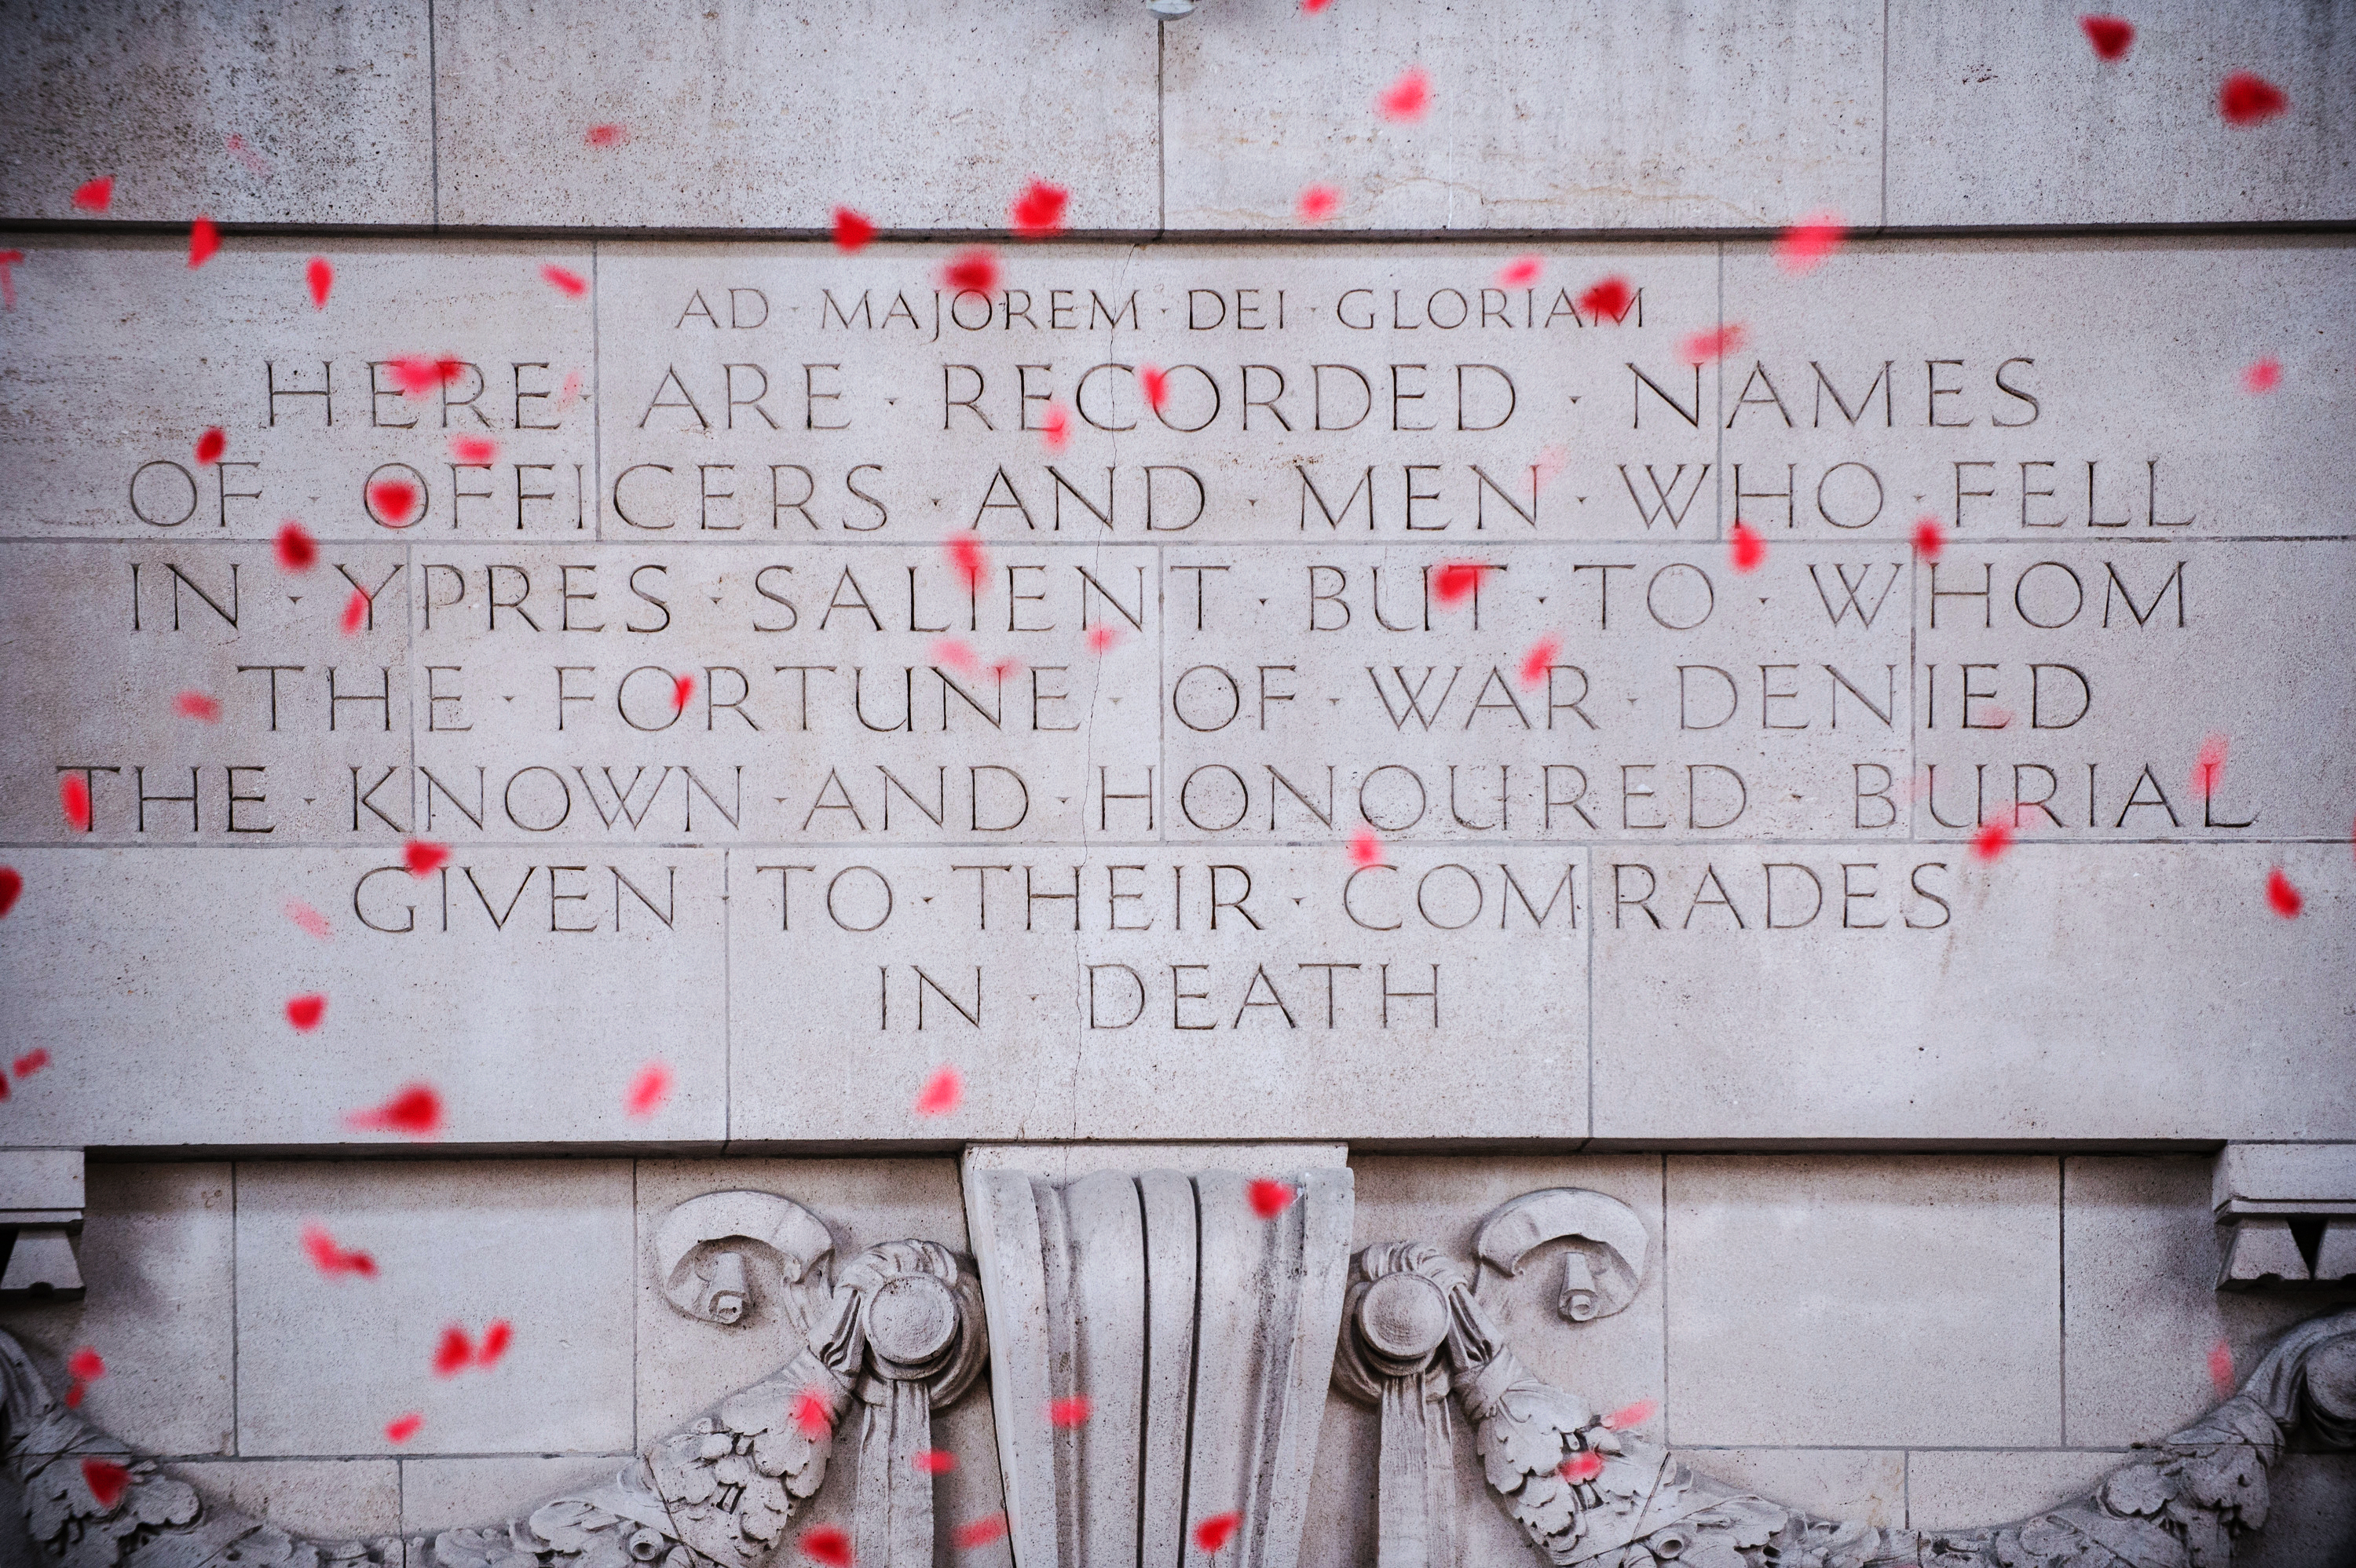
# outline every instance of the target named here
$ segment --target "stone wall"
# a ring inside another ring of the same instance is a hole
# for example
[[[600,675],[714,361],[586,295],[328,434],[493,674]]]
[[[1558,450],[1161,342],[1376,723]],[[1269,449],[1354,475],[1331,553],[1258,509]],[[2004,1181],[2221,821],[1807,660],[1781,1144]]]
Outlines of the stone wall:
[[[2161,5],[2122,63],[2095,62],[2068,6],[1784,0],[1740,6],[1217,0],[1161,26],[1131,0],[805,6],[0,4],[0,249],[16,249],[0,354],[0,839],[25,891],[0,925],[11,1072],[0,1154],[88,1150],[81,1300],[0,1300],[0,1319],[61,1387],[75,1349],[104,1351],[82,1413],[212,1497],[318,1536],[433,1533],[598,1478],[798,1349],[786,1322],[697,1323],[663,1301],[651,1231],[684,1198],[742,1187],[795,1198],[856,1249],[909,1236],[969,1250],[959,1152],[1058,1172],[1072,1145],[1237,1145],[1132,1152],[1259,1173],[1312,1139],[1355,1174],[1353,1244],[1427,1239],[1469,1267],[1481,1216],[1536,1188],[1590,1188],[1630,1205],[1655,1249],[1633,1307],[1576,1327],[1553,1313],[1552,1255],[1488,1299],[1530,1366],[1734,1484],[1829,1516],[1933,1531],[2049,1508],[2201,1414],[2288,1324],[2356,1297],[2351,1286],[2222,1292],[2216,1151],[2231,1143],[2318,1158],[2356,1138],[2351,457],[2356,384],[2356,8]],[[1337,1395],[1323,1413],[1303,1561],[1373,1562],[1376,1417]],[[2286,1458],[2256,1563],[2326,1562],[2356,1540],[2356,1471],[2343,1454]],[[1002,1507],[995,1416],[970,1396],[945,1417],[944,1526]],[[1536,1560],[1460,1455],[1468,1564]],[[352,1114],[423,1082],[444,1107],[432,1142],[354,1127]],[[1035,175],[1070,189],[1063,235],[1007,242],[1007,203]],[[495,1370],[431,1376],[445,1323],[515,1328]],[[2217,82],[2240,69],[2280,85],[2288,112],[2249,130],[2219,122]],[[1819,268],[1779,265],[1781,227],[1828,212],[1853,230]],[[376,1259],[377,1278],[323,1277],[298,1240],[314,1221]],[[1372,100],[1411,61],[1431,74],[1430,113],[1386,123]],[[996,246],[1003,277],[961,293],[941,272],[969,244]],[[885,231],[856,255],[826,243],[839,203]],[[403,395],[399,359],[458,360],[445,384]],[[319,560],[290,574],[272,541],[293,517]],[[911,1109],[942,1067],[963,1077],[953,1113]],[[197,215],[223,226],[220,255],[187,264]],[[843,1483],[796,1524],[851,1522]],[[1295,216],[1309,185],[1339,193],[1329,222]],[[2295,1200],[2355,1225],[2356,1191]]]

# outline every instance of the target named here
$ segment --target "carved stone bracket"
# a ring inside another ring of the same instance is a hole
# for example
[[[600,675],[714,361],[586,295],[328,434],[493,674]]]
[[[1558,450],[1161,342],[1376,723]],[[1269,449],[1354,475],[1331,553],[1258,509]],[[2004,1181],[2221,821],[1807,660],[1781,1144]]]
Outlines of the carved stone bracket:
[[[972,1266],[950,1249],[924,1240],[884,1243],[857,1254],[829,1286],[824,1264],[833,1244],[816,1216],[781,1198],[741,1191],[680,1204],[659,1229],[655,1248],[667,1298],[686,1314],[727,1326],[766,1288],[808,1301],[806,1344],[783,1369],[723,1401],[710,1415],[654,1442],[605,1484],[557,1498],[510,1521],[403,1540],[305,1541],[238,1511],[218,1509],[92,1427],[54,1398],[17,1343],[0,1333],[0,1457],[27,1490],[29,1534],[51,1560],[86,1568],[761,1568],[777,1559],[797,1509],[822,1488],[837,1435],[855,1409],[861,1465],[853,1513],[856,1559],[865,1568],[933,1568],[932,1478],[914,1459],[931,1445],[931,1414],[968,1393],[989,1360],[985,1317]]]

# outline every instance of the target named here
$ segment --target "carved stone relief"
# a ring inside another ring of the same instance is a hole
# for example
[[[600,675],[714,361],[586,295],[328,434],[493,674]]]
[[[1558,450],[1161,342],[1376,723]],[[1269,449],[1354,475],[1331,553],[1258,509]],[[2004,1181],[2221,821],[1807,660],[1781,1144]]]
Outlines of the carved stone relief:
[[[1282,1568],[1295,1561],[1345,1281],[1352,1203],[1352,1174],[1342,1167],[1290,1175],[1298,1198],[1271,1220],[1254,1212],[1243,1174],[1101,1173],[1062,1184],[1019,1171],[979,1171],[968,1186],[969,1217],[991,1314],[994,1404],[1014,1552],[1027,1567],[1092,1568],[1198,1560],[1189,1534],[1206,1520],[1235,1516],[1231,1563]],[[1087,1400],[1085,1422],[1056,1422],[1058,1402]]]
[[[665,1296],[680,1313],[728,1327],[767,1291],[806,1331],[787,1364],[629,1460],[609,1483],[553,1499],[507,1522],[407,1539],[314,1542],[206,1500],[64,1406],[15,1340],[0,1335],[0,1460],[25,1493],[27,1533],[51,1561],[85,1568],[766,1568],[786,1560],[793,1518],[824,1486],[846,1418],[857,1413],[853,1560],[871,1568],[930,1568],[936,1549],[931,1477],[915,1459],[931,1445],[931,1415],[968,1392],[989,1363],[1016,1561],[1027,1568],[1196,1561],[1196,1526],[1226,1518],[1219,1560],[1244,1568],[1286,1568],[1295,1561],[1325,1386],[1380,1411],[1377,1568],[1453,1568],[1459,1560],[1454,1413],[1461,1410],[1485,1484],[1544,1562],[1578,1568],[2220,1568],[2268,1516],[2267,1473],[2295,1430],[2321,1449],[2356,1449],[2356,1309],[2291,1329],[2210,1415],[2130,1459],[2087,1496],[2016,1524],[1928,1532],[1815,1518],[1697,1474],[1663,1445],[1611,1428],[1585,1399],[1537,1379],[1504,1341],[1472,1275],[1432,1246],[1389,1241],[1350,1254],[1351,1177],[1339,1168],[1300,1174],[1296,1202],[1263,1220],[1236,1174],[1107,1173],[1059,1183],[1016,1171],[981,1172],[967,1189],[979,1268],[939,1243],[907,1240],[868,1247],[830,1275],[832,1238],[809,1211],[769,1193],[722,1192],[680,1204],[658,1229],[654,1255]],[[1641,1221],[1601,1194],[1551,1189],[1508,1202],[1479,1230],[1477,1268],[1510,1275],[1547,1241],[1574,1241],[1560,1311],[1574,1327],[1622,1306],[1642,1287],[1648,1248]]]

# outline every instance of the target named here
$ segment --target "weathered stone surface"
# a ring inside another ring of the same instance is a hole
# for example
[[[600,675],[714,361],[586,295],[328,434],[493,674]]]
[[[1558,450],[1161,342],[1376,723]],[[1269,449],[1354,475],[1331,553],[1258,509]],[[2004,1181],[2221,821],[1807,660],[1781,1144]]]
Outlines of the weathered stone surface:
[[[1888,221],[1901,224],[2201,222],[2344,219],[2356,211],[2356,174],[2347,151],[2356,104],[2349,91],[2352,44],[2329,6],[2220,9],[2179,0],[2136,7],[2137,40],[2124,61],[2100,62],[2066,8],[2010,1],[1963,8],[1904,0],[1890,8],[1887,64]],[[2228,126],[2218,114],[2218,93],[2227,74],[2252,70],[2286,90],[2289,108],[2283,117],[2247,129]]]
[[[1787,535],[1907,544],[1920,518],[1936,519],[1950,544],[2035,540],[2046,554],[2083,552],[2096,579],[2123,544],[2243,536],[2344,535],[2336,497],[2347,482],[2351,458],[2329,432],[2355,376],[2344,336],[2356,289],[2344,248],[2309,237],[2235,237],[2170,242],[2122,240],[1889,240],[1850,244],[1812,270],[1794,275],[1765,243],[1727,246],[1722,315],[1745,336],[1720,368],[1722,515],[1751,523],[1773,543]],[[2262,358],[2277,362],[2280,382],[2263,393],[2244,389],[2243,376]]]
[[[628,1162],[504,1162],[491,1182],[476,1164],[437,1161],[409,1164],[243,1163],[240,1168],[238,1453],[244,1456],[626,1452],[631,1448],[634,1273]],[[437,1378],[433,1366],[444,1326],[458,1326],[473,1342],[494,1318],[512,1325],[512,1345],[496,1363]],[[302,1231],[320,1222],[341,1246],[369,1251],[379,1270],[374,1279],[322,1275],[304,1252]],[[385,1424],[414,1412],[424,1425],[402,1445],[388,1440]]]
[[[2356,1104],[2333,1069],[2350,952],[2337,930],[2351,869],[2345,845],[2201,847],[2072,845],[2029,834],[1991,865],[1964,844],[1660,849],[1596,856],[1596,1135],[1612,1139],[1801,1137],[2181,1138],[2191,1136],[2331,1138],[2356,1125]],[[2305,895],[2305,914],[2285,922],[2266,907],[2267,872],[2278,863]],[[1774,927],[1769,929],[1766,867],[1805,866],[1826,891],[1812,922],[1812,884],[1801,871],[1776,871]]]
[[[223,1162],[178,1164],[92,1164],[86,1171],[88,1210],[77,1247],[88,1294],[74,1302],[12,1302],[0,1309],[0,1327],[23,1337],[63,1389],[66,1360],[85,1346],[98,1349],[108,1370],[87,1389],[81,1409],[93,1421],[149,1452],[181,1456],[233,1452],[235,1339],[231,1288],[235,1253],[231,1168]],[[16,1086],[12,1110],[45,1086],[37,1076]]]
[[[1165,33],[1166,220],[1177,229],[1255,229],[1289,227],[1304,185],[1331,183],[1344,197],[1335,224],[1370,229],[1731,228],[1780,224],[1825,208],[1869,218],[1879,205],[1882,107],[1879,78],[1882,13],[1833,0],[1797,0],[1698,17],[1668,5],[1507,5],[1456,13],[1391,0],[1303,16],[1294,6],[1211,5]],[[1375,101],[1408,67],[1421,67],[1432,81],[1429,112],[1410,123],[1386,121]]]
[[[1003,229],[1007,207],[1035,174],[1069,188],[1071,228],[1152,228],[1157,215],[1156,27],[1134,10],[1061,0],[1054,5],[829,6],[783,23],[754,4],[616,8],[572,2],[554,7],[471,0],[435,9],[443,221],[462,223],[825,229],[836,205],[850,205],[886,228]],[[618,136],[589,141],[597,125],[619,126]]]
[[[1956,1529],[2027,1517],[2083,1494],[2122,1464],[2124,1456],[2116,1451],[2051,1449],[2014,1452],[1957,1451],[1917,1447],[1907,1455],[1907,1522],[1916,1530]]]
[[[390,1459],[190,1461],[174,1465],[167,1471],[195,1485],[210,1508],[223,1507],[260,1518],[290,1533],[327,1539],[357,1539],[397,1534],[403,1529],[402,1513],[415,1483],[402,1474],[403,1465]]]
[[[566,537],[594,527],[593,305],[544,282],[541,267],[557,265],[588,280],[595,270],[586,246],[485,241],[430,252],[416,242],[232,238],[199,270],[187,269],[184,243],[155,239],[96,240],[10,236],[33,257],[16,270],[20,308],[0,319],[9,350],[0,389],[15,416],[1,448],[14,478],[0,535],[130,539],[188,564],[198,539],[269,539],[292,517],[322,540],[391,542],[466,538]],[[357,557],[330,548],[297,585],[319,624],[333,628],[355,587],[382,588]],[[392,361],[457,359],[450,381],[408,395]],[[335,267],[326,308],[314,307],[305,277],[308,258],[324,253]],[[367,493],[379,479],[417,489],[405,510]],[[497,451],[477,467],[452,446],[454,437],[491,440]],[[226,437],[220,464],[199,464],[193,448],[209,427]],[[109,598],[128,614],[128,585]]]
[[[596,1456],[552,1456],[403,1459],[400,1463],[400,1531],[409,1533],[487,1526],[528,1515],[540,1501],[567,1489],[592,1486],[608,1479],[629,1457],[626,1452]]]
[[[346,1118],[423,1081],[442,1095],[445,1140],[490,1146],[610,1139],[715,1139],[724,1135],[723,998],[708,981],[723,962],[720,857],[698,851],[637,849],[558,866],[529,848],[460,855],[427,878],[412,878],[392,845],[376,851],[45,850],[11,856],[27,888],[5,950],[28,1043],[48,1048],[57,1063],[12,1103],[11,1139],[66,1144],[361,1145],[399,1142],[394,1134],[353,1129]],[[632,1119],[626,1096],[650,1060],[673,1070],[674,1093],[651,1117]],[[322,1021],[308,1033],[291,1027],[286,1003],[306,994],[327,998]],[[328,937],[309,935],[286,911],[294,900],[327,917]],[[667,926],[631,887],[674,918]],[[251,876],[250,894],[220,897]]]
[[[1802,1445],[1893,1447],[1941,1442],[1978,1446],[2051,1445],[2060,1440],[2059,1162],[2035,1157],[1797,1157],[1774,1158],[1670,1156],[1666,1179],[1667,1433],[1674,1441],[1715,1446]],[[1901,1403],[1886,1397],[1894,1385],[1911,1391]]]
[[[424,224],[434,219],[432,86],[429,69],[431,5],[407,0],[327,7],[277,2],[223,9],[106,0],[16,0],[0,19],[13,44],[0,61],[0,133],[13,153],[0,171],[0,212],[16,219],[77,219],[73,192],[93,177],[115,177],[109,219],[186,223],[200,213],[224,222]]]
[[[2218,1291],[2219,1231],[2209,1203],[2211,1159],[2208,1157],[2116,1157],[2081,1156],[2064,1161],[2063,1225],[2066,1438],[2072,1444],[2102,1448],[2145,1441],[2189,1424],[2216,1401],[2212,1351],[2222,1344],[2236,1368],[2247,1371],[2281,1330],[2334,1304],[2356,1301],[2356,1291],[2285,1293]]]
[[[1808,1448],[1678,1448],[1679,1456],[1697,1470],[1772,1500],[1818,1515],[1889,1527],[1905,1523],[1909,1455],[1898,1451]]]

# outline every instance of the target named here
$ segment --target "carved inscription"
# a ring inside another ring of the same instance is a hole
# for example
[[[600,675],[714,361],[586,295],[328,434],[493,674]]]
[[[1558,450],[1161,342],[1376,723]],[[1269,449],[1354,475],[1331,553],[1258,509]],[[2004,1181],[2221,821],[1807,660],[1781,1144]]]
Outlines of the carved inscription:
[[[1719,364],[1687,363],[1683,339],[1722,318],[1714,249],[1565,251],[1537,285],[1504,289],[1472,251],[1033,249],[988,293],[939,287],[929,252],[624,244],[601,249],[590,302],[543,296],[519,256],[464,254],[443,308],[318,316],[278,305],[200,378],[139,395],[84,357],[136,256],[92,251],[86,319],[23,328],[27,357],[100,382],[120,421],[62,460],[68,406],[26,408],[0,610],[13,663],[0,817],[17,840],[98,848],[284,846],[337,855],[337,913],[369,944],[624,943],[631,963],[685,962],[681,933],[725,927],[733,1028],[780,1059],[825,1048],[884,1073],[1069,1046],[1057,1072],[1000,1106],[1012,1121],[1066,1126],[1112,1077],[1179,1083],[1205,1050],[1226,1064],[1478,1049],[1530,1083],[1529,1131],[1581,1119],[1590,944],[1845,941],[1938,955],[1974,934],[1982,829],[2088,843],[2344,836],[2347,806],[2313,763],[2355,727],[2344,634],[2356,548],[2340,539],[2244,539],[2233,471],[2138,375],[2075,350],[2059,306],[1859,321],[1782,313],[1746,257],[1727,263],[1762,303],[1751,343]],[[427,277],[448,259],[401,249],[347,263],[350,293]],[[801,1084],[793,1117],[856,1131],[865,1091]],[[269,540],[290,517],[319,539],[316,565],[288,572]],[[1637,285],[1617,317],[1579,305],[1584,284],[1616,272]],[[2295,446],[2282,483],[2305,495],[2342,460]],[[1884,260],[1968,281],[1979,261],[1930,247]],[[1129,1094],[1092,1129],[1158,1128],[1149,1094]],[[181,432],[192,421],[228,431],[222,460],[197,464]],[[422,396],[396,363],[417,353],[451,361]],[[1768,541],[1755,570],[1727,550],[1737,519]],[[402,862],[412,837],[452,848],[422,878]],[[2194,763],[2221,733],[2232,762],[2203,784]],[[91,802],[85,824],[51,805],[70,780]]]

